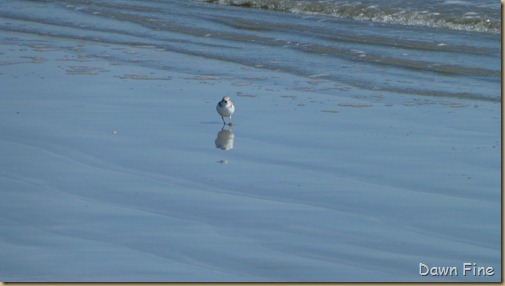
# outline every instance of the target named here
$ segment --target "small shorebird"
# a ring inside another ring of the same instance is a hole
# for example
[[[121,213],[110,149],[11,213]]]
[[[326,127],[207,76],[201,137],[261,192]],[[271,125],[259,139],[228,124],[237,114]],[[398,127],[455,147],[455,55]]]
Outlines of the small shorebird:
[[[230,119],[228,125],[232,126],[232,122],[231,120],[233,112],[234,114],[235,108],[229,96],[224,96],[222,100],[217,104],[216,109],[217,111],[220,115],[223,121],[223,124],[226,124],[224,117],[229,117]]]

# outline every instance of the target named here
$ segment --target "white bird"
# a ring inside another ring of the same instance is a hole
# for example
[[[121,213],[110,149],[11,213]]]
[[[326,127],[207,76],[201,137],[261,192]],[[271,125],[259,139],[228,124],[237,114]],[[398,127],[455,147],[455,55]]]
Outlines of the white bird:
[[[226,124],[224,117],[229,117],[230,119],[228,125],[232,126],[232,114],[234,113],[235,109],[234,105],[229,96],[224,96],[222,100],[217,104],[216,109],[217,111],[220,115],[223,121],[223,124]]]

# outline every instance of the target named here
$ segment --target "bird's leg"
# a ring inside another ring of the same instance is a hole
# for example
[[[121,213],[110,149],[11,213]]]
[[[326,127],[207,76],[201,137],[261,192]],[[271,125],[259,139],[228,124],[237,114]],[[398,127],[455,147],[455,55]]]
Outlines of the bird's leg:
[[[223,116],[221,116],[224,126],[226,123]]]
[[[232,117],[230,114],[230,120],[228,124],[230,126],[232,126],[233,122],[232,124]]]

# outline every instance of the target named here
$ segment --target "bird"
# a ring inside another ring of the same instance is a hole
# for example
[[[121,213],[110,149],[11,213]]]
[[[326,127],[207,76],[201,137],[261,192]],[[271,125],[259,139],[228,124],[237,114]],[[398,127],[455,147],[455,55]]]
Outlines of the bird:
[[[226,125],[226,123],[224,119],[224,117],[229,117],[230,119],[228,125],[232,126],[232,114],[234,113],[235,109],[234,105],[229,96],[224,96],[222,100],[217,104],[216,109],[223,121],[223,124]]]

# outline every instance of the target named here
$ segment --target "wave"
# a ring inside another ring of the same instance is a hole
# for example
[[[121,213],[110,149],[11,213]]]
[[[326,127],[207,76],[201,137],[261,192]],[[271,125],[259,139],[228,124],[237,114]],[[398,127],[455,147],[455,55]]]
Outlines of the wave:
[[[438,5],[431,5],[427,2],[422,6],[405,6],[413,3],[389,1],[358,1],[334,1],[330,0],[324,1],[290,0],[198,0],[202,2],[248,8],[278,11],[293,13],[310,14],[330,16],[347,19],[370,21],[384,23],[417,26],[439,28],[496,34],[501,32],[501,26],[500,9],[491,5],[472,5],[463,1],[438,1]]]

